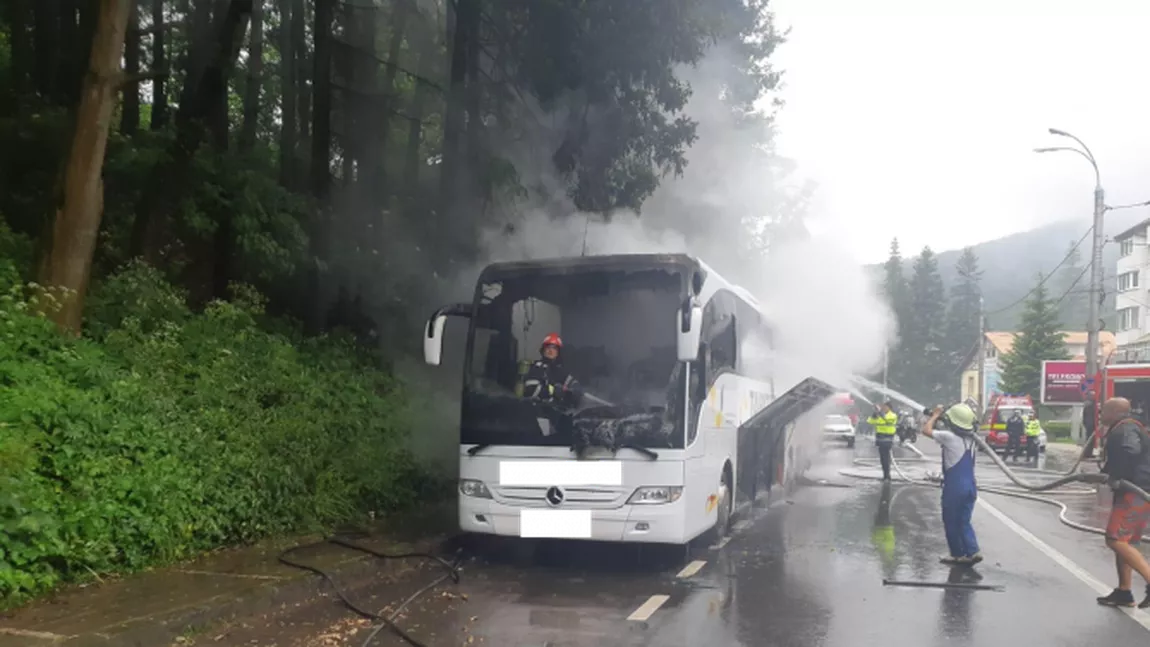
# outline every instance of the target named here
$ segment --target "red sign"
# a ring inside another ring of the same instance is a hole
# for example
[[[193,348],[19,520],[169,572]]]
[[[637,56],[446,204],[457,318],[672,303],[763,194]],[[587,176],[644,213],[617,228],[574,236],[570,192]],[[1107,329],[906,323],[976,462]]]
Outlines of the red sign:
[[[1083,402],[1084,396],[1082,386],[1086,378],[1086,367],[1084,361],[1043,361],[1042,366],[1041,399],[1042,404],[1063,405],[1079,404]]]

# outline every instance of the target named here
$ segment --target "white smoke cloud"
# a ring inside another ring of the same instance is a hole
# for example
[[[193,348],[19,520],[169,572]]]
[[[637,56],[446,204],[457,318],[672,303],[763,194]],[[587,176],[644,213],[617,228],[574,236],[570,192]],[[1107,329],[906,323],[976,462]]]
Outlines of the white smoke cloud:
[[[881,366],[884,346],[892,341],[896,332],[893,315],[887,303],[861,265],[852,260],[848,251],[826,240],[815,238],[805,241],[793,241],[774,248],[763,267],[758,282],[748,286],[762,301],[776,329],[776,348],[779,355],[776,382],[780,390],[792,386],[805,377],[814,376],[837,385],[846,385],[849,374],[870,373]]]

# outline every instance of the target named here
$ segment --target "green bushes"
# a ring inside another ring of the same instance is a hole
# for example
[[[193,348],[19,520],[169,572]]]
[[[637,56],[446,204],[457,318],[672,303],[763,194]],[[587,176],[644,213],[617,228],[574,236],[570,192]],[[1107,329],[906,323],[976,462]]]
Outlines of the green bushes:
[[[80,574],[135,569],[228,543],[243,542],[272,533],[320,527],[366,511],[387,511],[418,499],[424,480],[406,449],[402,387],[368,363],[350,341],[328,337],[307,340],[261,327],[262,300],[249,289],[237,288],[233,301],[211,303],[201,314],[190,311],[183,298],[153,270],[133,264],[92,289],[84,339],[65,338],[31,307],[13,262],[0,260],[0,513],[0,597],[9,604]]]

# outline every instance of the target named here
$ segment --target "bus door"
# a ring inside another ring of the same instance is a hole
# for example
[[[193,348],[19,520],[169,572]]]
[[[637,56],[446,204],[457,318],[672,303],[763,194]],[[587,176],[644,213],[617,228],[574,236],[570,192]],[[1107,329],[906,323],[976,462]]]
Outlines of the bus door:
[[[740,426],[738,432],[738,448],[736,460],[736,507],[751,505],[759,497],[770,492],[774,485],[783,483],[788,435],[795,421],[833,396],[836,390],[828,384],[815,378],[808,378],[777,398]]]

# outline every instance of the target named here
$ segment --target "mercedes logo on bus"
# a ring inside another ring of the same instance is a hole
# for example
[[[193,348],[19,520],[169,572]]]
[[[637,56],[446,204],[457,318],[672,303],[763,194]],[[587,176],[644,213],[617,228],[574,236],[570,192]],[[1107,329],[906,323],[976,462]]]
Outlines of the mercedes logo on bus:
[[[564,500],[564,494],[563,490],[556,486],[552,486],[546,491],[545,496],[546,502],[553,507],[559,506]]]

